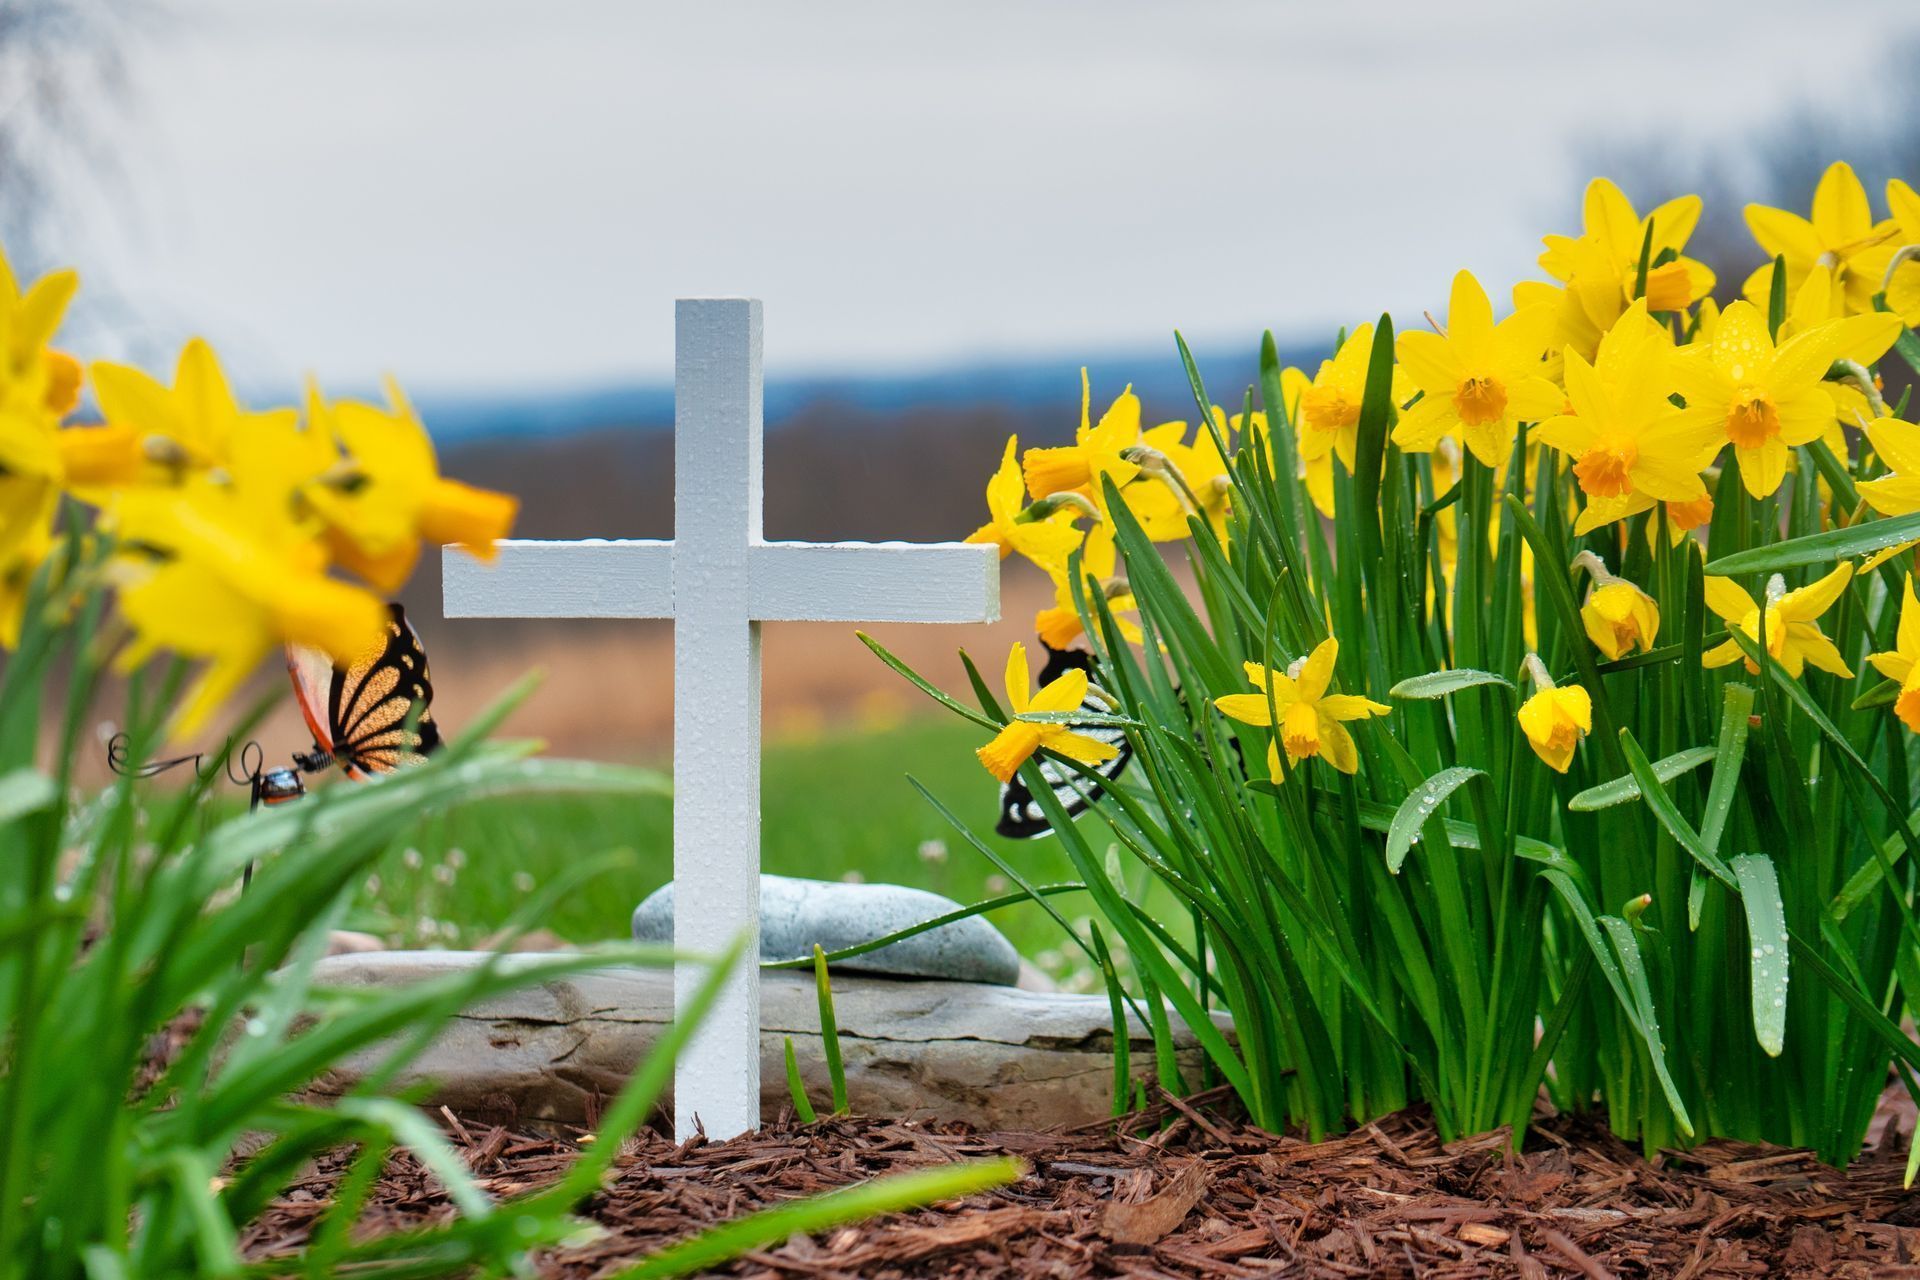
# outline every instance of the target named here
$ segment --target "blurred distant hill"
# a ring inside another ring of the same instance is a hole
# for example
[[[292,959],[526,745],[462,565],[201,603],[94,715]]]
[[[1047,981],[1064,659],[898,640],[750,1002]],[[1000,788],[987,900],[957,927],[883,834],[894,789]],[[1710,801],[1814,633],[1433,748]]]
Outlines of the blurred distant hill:
[[[1087,366],[1097,400],[1104,390],[1107,402],[1129,382],[1153,412],[1160,405],[1176,418],[1192,407],[1192,395],[1172,341],[1158,347],[1105,352],[1088,361],[1061,357],[977,363],[892,374],[817,374],[794,377],[770,370],[765,389],[765,419],[770,429],[824,405],[872,415],[905,415],[928,409],[968,408],[1055,413],[1063,407],[1077,417],[1080,367]],[[665,381],[471,394],[418,394],[418,404],[440,446],[482,440],[560,437],[616,426],[625,428],[670,425],[672,417],[672,386]],[[1257,379],[1258,340],[1234,344],[1196,344],[1196,362],[1214,400],[1238,407],[1245,388]],[[1295,364],[1325,343],[1298,341],[1282,345],[1282,359]]]
[[[963,538],[985,518],[983,487],[1010,435],[1019,435],[1022,446],[1067,443],[1080,419],[1079,365],[1066,361],[1039,361],[890,377],[769,380],[766,391],[765,526],[769,539],[937,540]],[[419,397],[419,409],[441,449],[443,469],[464,481],[516,493],[524,505],[515,533],[525,537],[672,537],[673,444],[671,386],[634,386],[478,399]],[[1130,381],[1143,400],[1146,423],[1196,419],[1193,395],[1171,342],[1162,352],[1111,354],[1089,364],[1095,417]],[[1237,352],[1196,357],[1214,401],[1237,413],[1257,375],[1257,345]],[[445,623],[441,645],[498,644],[553,624],[471,624]],[[439,613],[439,564],[428,557],[407,592],[414,614],[431,619]],[[1282,355],[1288,363],[1317,362],[1320,352],[1299,346]]]

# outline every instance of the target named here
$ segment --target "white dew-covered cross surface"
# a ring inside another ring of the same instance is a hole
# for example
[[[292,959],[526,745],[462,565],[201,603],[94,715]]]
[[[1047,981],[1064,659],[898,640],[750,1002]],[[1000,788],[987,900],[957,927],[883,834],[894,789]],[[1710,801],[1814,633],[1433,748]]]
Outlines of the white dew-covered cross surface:
[[[684,1139],[700,1124],[710,1138],[728,1138],[758,1127],[760,1042],[758,944],[760,848],[760,624],[764,621],[977,623],[998,618],[998,560],[993,546],[960,544],[766,542],[762,535],[762,306],[757,299],[682,299],[676,304],[675,540],[506,541],[490,566],[453,553],[444,558],[445,612],[449,618],[673,618],[675,948],[691,955],[716,955],[737,938],[748,937],[747,955],[675,1066],[675,1132]],[[684,1005],[706,972],[687,962],[676,969],[676,999]]]

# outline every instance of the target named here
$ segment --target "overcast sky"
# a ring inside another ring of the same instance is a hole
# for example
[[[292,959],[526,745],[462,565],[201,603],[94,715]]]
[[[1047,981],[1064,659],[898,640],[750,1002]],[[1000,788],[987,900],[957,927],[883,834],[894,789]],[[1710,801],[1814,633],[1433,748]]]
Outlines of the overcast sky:
[[[1158,342],[1171,329],[1246,342],[1264,326],[1292,334],[1440,301],[1454,266],[1471,266],[1496,290],[1532,271],[1540,233],[1563,226],[1583,182],[1570,143],[1641,136],[1680,116],[1689,139],[1730,137],[1787,103],[1866,94],[1868,34],[1916,25],[1912,0],[1823,4],[1664,0],[1309,3],[634,3],[630,0],[172,0],[170,20],[132,49],[133,109],[117,136],[123,175],[75,230],[73,258],[110,280],[154,342],[203,331],[256,383],[314,371],[343,386],[392,370],[422,390],[661,377],[670,368],[673,297],[747,292],[766,299],[768,367],[792,371],[904,369],[1031,352],[1058,353]]]

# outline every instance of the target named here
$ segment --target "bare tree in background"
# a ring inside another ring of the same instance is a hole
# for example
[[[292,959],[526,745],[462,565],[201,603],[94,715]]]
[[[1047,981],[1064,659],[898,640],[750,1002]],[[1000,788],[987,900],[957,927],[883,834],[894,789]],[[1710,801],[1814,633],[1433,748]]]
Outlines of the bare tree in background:
[[[23,272],[47,267],[42,255],[54,248],[50,234],[71,198],[76,181],[99,183],[110,168],[107,140],[113,116],[123,104],[126,82],[125,43],[154,10],[149,0],[0,0],[0,239]]]
[[[1920,184],[1920,83],[1910,74],[1920,57],[1920,41],[1896,45],[1879,71],[1861,78],[1874,92],[1852,95],[1844,108],[1792,107],[1748,133],[1706,145],[1675,146],[1667,137],[1593,140],[1577,149],[1577,158],[1588,174],[1613,177],[1641,212],[1677,195],[1696,193],[1704,199],[1702,218],[1688,245],[1687,254],[1707,263],[1717,274],[1716,294],[1723,302],[1738,296],[1743,282],[1764,258],[1746,225],[1743,210],[1751,202],[1806,213],[1820,175],[1835,160],[1846,160],[1859,175],[1879,216],[1885,216],[1882,194],[1887,179],[1897,177]],[[1578,195],[1564,231],[1579,226]]]

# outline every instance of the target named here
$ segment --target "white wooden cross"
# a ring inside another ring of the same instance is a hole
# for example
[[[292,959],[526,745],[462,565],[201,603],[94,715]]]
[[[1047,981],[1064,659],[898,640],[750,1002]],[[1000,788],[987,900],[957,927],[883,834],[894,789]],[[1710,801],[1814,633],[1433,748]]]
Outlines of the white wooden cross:
[[[675,540],[507,541],[491,566],[451,552],[444,557],[444,604],[447,617],[674,619],[674,798],[675,948],[694,955],[715,955],[737,937],[748,937],[747,956],[675,1067],[675,1131],[683,1140],[701,1123],[710,1138],[727,1138],[759,1126],[760,1041],[758,951],[760,844],[759,772],[762,621],[883,622],[980,622],[998,618],[998,558],[992,546],[961,544],[764,542],[762,535],[762,306],[750,299],[682,299],[676,304]],[[697,963],[676,967],[676,999],[684,1004],[707,971]],[[608,697],[617,697],[623,673],[609,672]]]

